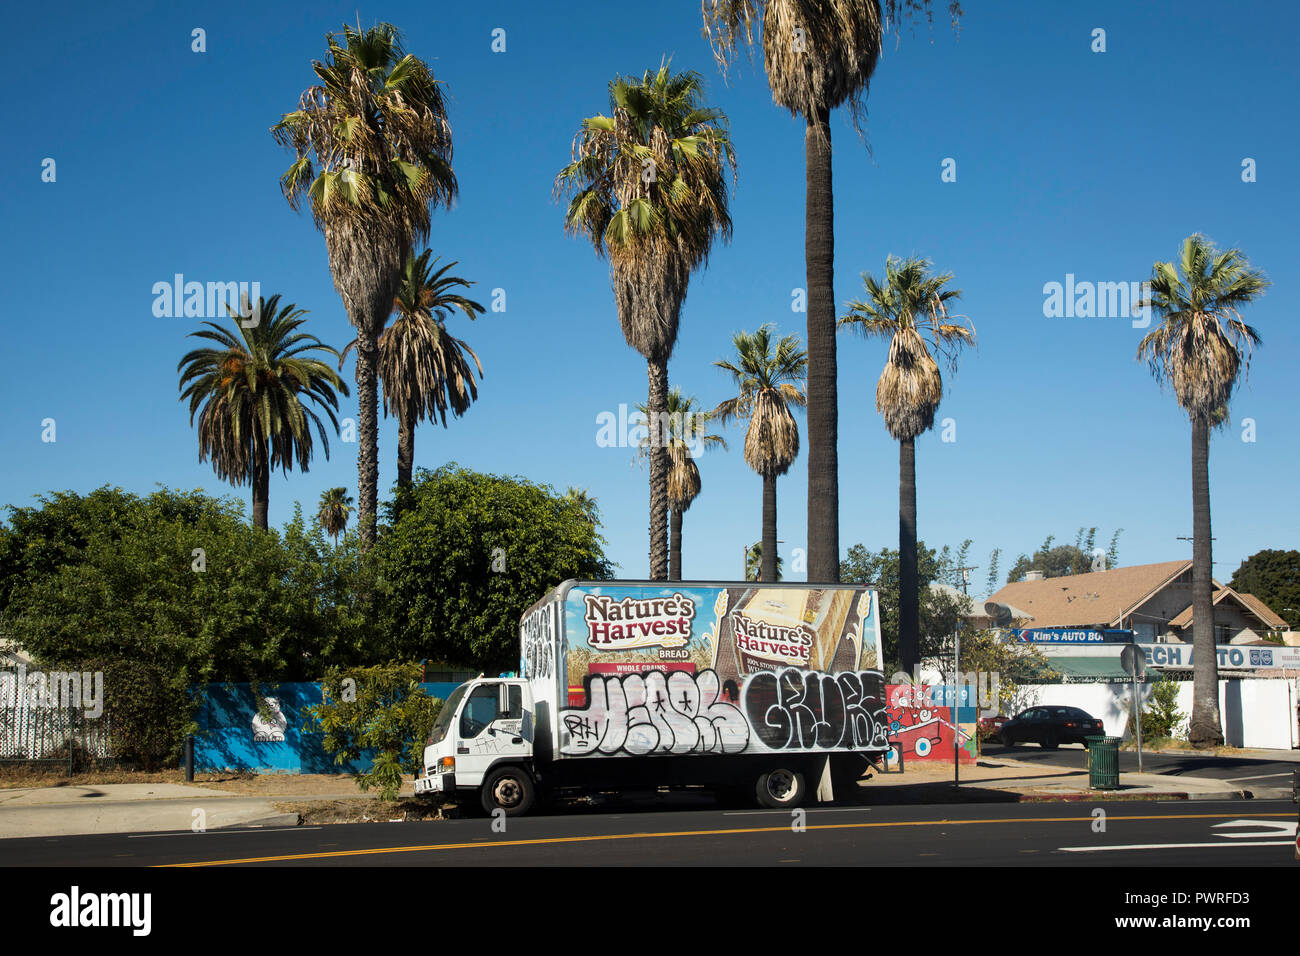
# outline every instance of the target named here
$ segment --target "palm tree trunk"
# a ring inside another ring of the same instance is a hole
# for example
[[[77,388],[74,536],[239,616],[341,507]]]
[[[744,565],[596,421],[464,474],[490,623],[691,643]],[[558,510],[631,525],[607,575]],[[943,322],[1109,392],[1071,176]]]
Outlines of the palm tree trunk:
[[[763,475],[761,563],[760,580],[764,582],[775,582],[777,578],[777,523],[776,474]]]
[[[1193,707],[1189,728],[1189,742],[1198,747],[1222,745],[1223,740],[1219,711],[1218,675],[1213,606],[1211,519],[1208,472],[1209,422],[1204,417],[1194,415],[1192,433],[1193,551],[1192,584],[1194,679]]]
[[[900,555],[899,578],[899,653],[902,670],[910,675],[919,663],[919,581],[918,565],[915,468],[915,449],[914,438],[900,439],[899,498],[899,551]]]
[[[670,508],[670,550],[669,581],[682,581],[681,569],[682,511]]]
[[[378,449],[378,404],[376,368],[378,351],[377,333],[364,331],[358,326],[358,342],[356,366],[356,381],[359,399],[358,502],[358,527],[361,549],[367,551],[375,540],[377,521]]]
[[[808,118],[805,139],[806,163],[806,223],[805,246],[807,297],[807,342],[808,516],[807,527],[808,581],[834,583],[839,581],[836,322],[833,277],[834,246],[830,114],[824,108]]]
[[[649,552],[650,580],[666,580],[668,576],[668,550],[667,521],[668,515],[666,438],[660,425],[668,401],[667,361],[649,360],[647,364],[648,382],[648,397],[647,406],[650,443],[650,503]]]
[[[266,441],[255,425],[253,440],[252,506],[254,527],[265,530],[269,528],[268,518],[269,504],[269,455]]]
[[[408,410],[401,420],[399,426],[397,470],[398,487],[404,489],[409,488],[412,482],[414,445],[415,417],[413,410]]]

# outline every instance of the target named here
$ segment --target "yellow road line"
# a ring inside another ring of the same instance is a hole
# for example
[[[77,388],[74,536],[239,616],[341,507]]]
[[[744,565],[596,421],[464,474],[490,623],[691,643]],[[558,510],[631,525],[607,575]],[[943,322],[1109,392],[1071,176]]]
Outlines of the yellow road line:
[[[182,863],[160,865],[167,867],[195,867],[274,862],[387,854],[498,847],[566,844],[587,842],[698,836],[718,836],[763,833],[792,832],[790,826],[772,827],[629,833],[460,843],[361,849]],[[1002,818],[975,820],[956,820],[952,819],[810,825],[805,827],[807,831],[952,825],[957,826],[1000,823],[1041,823],[1092,822],[1094,818],[1089,815],[1076,817]],[[1230,814],[1196,814],[1108,815],[1107,820],[1226,819],[1242,818],[1242,813]],[[1270,817],[1291,817],[1289,813],[1248,814],[1251,818]]]

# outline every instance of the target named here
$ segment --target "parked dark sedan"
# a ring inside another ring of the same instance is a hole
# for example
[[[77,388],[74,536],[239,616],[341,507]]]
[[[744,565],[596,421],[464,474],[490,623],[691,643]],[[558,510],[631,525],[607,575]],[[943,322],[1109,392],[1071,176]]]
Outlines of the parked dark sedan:
[[[1008,747],[1013,747],[1018,743],[1030,742],[1037,743],[1045,749],[1054,749],[1061,744],[1079,743],[1087,747],[1087,737],[1104,735],[1103,723],[1077,707],[1057,706],[1039,706],[1025,710],[1004,724],[999,735],[1001,742]]]

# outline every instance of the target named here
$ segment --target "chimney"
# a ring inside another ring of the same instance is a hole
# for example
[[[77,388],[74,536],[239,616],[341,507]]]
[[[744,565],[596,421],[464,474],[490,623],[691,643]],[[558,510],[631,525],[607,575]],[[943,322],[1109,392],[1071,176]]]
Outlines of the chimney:
[[[1034,570],[1026,572],[1024,579],[1026,581],[1039,581],[1044,579],[1044,572],[1039,570]]]

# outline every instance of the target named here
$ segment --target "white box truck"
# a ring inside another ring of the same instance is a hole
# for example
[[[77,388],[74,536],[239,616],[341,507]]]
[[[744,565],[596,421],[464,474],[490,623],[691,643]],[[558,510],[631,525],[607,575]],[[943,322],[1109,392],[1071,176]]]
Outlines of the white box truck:
[[[799,807],[827,770],[841,786],[856,780],[889,749],[877,592],[861,586],[750,583],[571,581],[560,584],[521,617],[521,655],[518,677],[478,678],[459,686],[446,700],[427,742],[416,794],[453,796],[514,817],[527,812],[539,798],[570,792],[704,785],[773,808]]]

